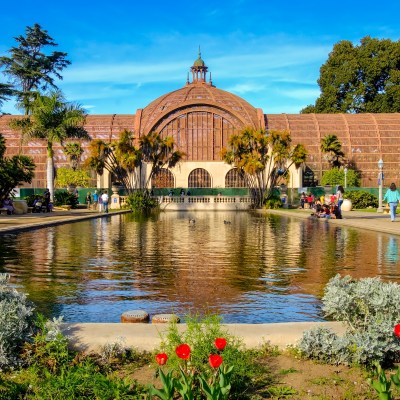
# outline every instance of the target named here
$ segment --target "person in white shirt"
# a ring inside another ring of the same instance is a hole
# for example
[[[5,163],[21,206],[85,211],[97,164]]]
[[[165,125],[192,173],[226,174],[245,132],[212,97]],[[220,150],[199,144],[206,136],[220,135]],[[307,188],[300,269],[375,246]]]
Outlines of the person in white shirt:
[[[108,213],[108,207],[109,197],[106,191],[105,190],[101,196],[102,204],[102,211],[106,213]]]

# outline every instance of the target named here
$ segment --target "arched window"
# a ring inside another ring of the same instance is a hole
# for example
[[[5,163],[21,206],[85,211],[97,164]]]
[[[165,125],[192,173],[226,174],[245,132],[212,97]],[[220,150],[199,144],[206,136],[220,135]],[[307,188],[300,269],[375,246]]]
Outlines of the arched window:
[[[211,178],[210,174],[206,170],[202,168],[197,168],[199,169],[195,169],[189,174],[188,181],[188,187],[193,188],[210,188],[211,186]]]
[[[229,170],[225,177],[225,187],[228,188],[237,188],[246,187],[246,183],[244,178],[239,172],[236,168]]]
[[[162,169],[157,172],[157,173],[153,175],[151,182],[152,187],[157,188],[171,188],[175,187],[174,178],[173,174],[168,169],[162,168]]]

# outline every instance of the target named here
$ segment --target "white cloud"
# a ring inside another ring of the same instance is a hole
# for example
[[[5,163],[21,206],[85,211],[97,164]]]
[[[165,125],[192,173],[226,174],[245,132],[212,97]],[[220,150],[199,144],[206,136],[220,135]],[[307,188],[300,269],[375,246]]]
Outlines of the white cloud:
[[[254,92],[260,92],[265,90],[265,86],[263,85],[258,84],[254,83],[248,83],[244,82],[242,83],[238,83],[229,87],[225,88],[227,91],[239,94],[244,94]]]
[[[294,88],[290,88],[286,90],[277,90],[276,92],[282,96],[285,97],[302,100],[311,98],[312,99],[316,99],[320,94],[320,90],[316,88],[300,88],[298,89]]]

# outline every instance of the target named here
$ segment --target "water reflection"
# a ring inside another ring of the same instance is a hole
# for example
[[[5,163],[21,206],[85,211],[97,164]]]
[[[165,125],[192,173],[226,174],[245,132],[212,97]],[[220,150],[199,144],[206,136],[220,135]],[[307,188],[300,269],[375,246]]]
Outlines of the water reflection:
[[[182,316],[188,313],[211,311],[223,315],[226,322],[276,322],[317,320],[321,318],[319,300],[326,282],[337,273],[351,275],[357,278],[377,275],[386,280],[399,281],[398,239],[394,237],[335,226],[312,219],[301,221],[291,218],[243,213],[163,213],[148,219],[138,219],[131,215],[118,216],[48,228],[32,232],[4,236],[0,244],[0,271],[11,273],[16,286],[27,292],[47,316],[64,315],[66,321],[117,322],[122,312],[131,309],[143,309],[151,313],[176,312]],[[196,224],[188,224],[189,218],[196,218]]]
[[[390,263],[388,264],[396,266],[399,260],[398,239],[394,237],[390,237],[388,241],[387,248],[385,256],[386,256],[386,260]]]

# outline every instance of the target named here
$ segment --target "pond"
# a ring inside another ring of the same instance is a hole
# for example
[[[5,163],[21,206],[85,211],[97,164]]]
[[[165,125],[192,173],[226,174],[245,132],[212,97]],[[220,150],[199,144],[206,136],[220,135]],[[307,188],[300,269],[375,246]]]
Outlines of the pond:
[[[0,271],[9,273],[16,288],[28,294],[39,310],[49,317],[63,315],[66,322],[118,322],[123,311],[143,309],[152,315],[162,313],[175,313],[183,317],[189,314],[218,313],[228,323],[256,323],[324,320],[319,304],[325,284],[338,273],[355,277],[380,276],[383,280],[400,281],[399,238],[394,236],[342,227],[313,219],[302,220],[294,218],[243,212],[217,212],[177,213],[169,212],[146,219],[126,214],[2,236],[0,246]]]

